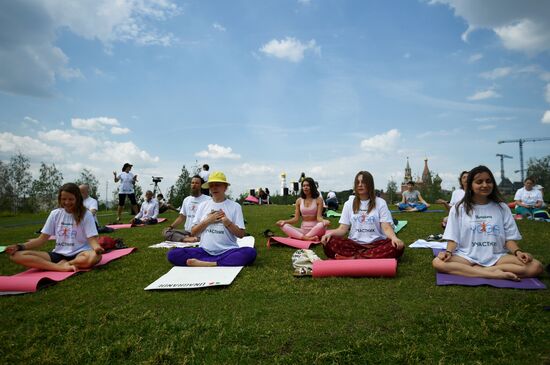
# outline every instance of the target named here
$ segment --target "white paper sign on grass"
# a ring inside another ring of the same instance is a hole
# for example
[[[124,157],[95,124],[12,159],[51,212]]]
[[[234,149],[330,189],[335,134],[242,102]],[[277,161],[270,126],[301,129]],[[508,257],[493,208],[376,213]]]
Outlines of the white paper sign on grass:
[[[242,266],[234,267],[181,267],[175,266],[167,273],[145,288],[145,290],[156,290],[191,289],[215,286],[230,285],[237,276],[242,268]]]

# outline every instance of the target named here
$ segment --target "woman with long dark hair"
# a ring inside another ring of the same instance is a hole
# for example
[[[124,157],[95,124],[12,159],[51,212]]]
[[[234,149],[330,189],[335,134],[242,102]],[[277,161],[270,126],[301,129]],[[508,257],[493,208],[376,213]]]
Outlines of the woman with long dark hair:
[[[317,189],[315,181],[310,177],[305,177],[302,182],[302,187],[300,193],[300,197],[296,200],[294,217],[288,220],[280,220],[276,222],[283,232],[292,238],[312,241],[317,240],[324,235],[326,228],[330,223],[328,220],[323,219],[322,215],[323,205],[323,200]],[[300,228],[292,226],[298,222],[301,216],[302,222]]]
[[[83,200],[79,187],[73,183],[66,183],[59,189],[58,200],[59,207],[51,212],[38,238],[32,239],[25,243],[8,246],[6,250],[13,262],[27,267],[53,271],[73,271],[90,268],[100,261],[103,250],[97,240],[98,234],[94,218],[91,212],[84,207]],[[52,235],[56,237],[56,246],[52,252],[39,251],[35,250],[44,245]]]
[[[528,253],[521,250],[516,241],[522,238],[509,208],[504,202],[499,192],[493,173],[485,166],[478,166],[470,171],[467,181],[464,198],[451,208],[443,239],[448,241],[446,251],[441,252],[433,261],[434,268],[440,272],[465,276],[517,280],[526,277],[534,277],[540,275],[543,270],[542,264],[536,260]]]
[[[373,175],[366,171],[359,171],[355,177],[354,182],[354,193],[344,205],[337,229],[328,232],[322,238],[325,254],[330,258],[397,258],[401,256],[404,250],[404,244],[396,235],[392,227],[393,219],[386,203],[382,198],[376,197],[375,192]],[[341,239],[349,232],[349,239]]]

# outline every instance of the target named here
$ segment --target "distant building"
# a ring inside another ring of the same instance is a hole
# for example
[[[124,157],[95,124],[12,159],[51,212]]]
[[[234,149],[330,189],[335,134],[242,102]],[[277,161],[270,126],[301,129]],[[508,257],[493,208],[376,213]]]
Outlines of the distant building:
[[[407,190],[407,184],[410,180],[415,182],[415,188],[419,190],[423,187],[432,185],[433,182],[429,167],[428,166],[428,161],[427,157],[424,161],[425,162],[423,171],[421,177],[417,178],[416,181],[413,179],[408,156],[404,175],[404,179],[401,185],[401,193]]]

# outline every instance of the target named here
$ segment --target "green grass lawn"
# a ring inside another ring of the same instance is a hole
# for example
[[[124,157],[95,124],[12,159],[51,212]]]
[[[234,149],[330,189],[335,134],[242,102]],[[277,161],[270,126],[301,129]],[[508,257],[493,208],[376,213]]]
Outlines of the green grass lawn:
[[[244,206],[247,232],[255,237],[258,257],[253,266],[244,268],[231,286],[192,290],[144,291],[145,287],[171,268],[162,249],[148,249],[148,245],[162,241],[160,231],[175,218],[176,214],[165,214],[169,222],[156,226],[115,231],[111,236],[123,238],[127,245],[138,247],[137,252],[90,272],[78,275],[32,294],[0,298],[0,358],[3,364],[117,363],[170,364],[200,363],[369,364],[373,363],[474,364],[550,364],[550,312],[542,309],[550,304],[549,290],[531,291],[482,287],[436,287],[431,251],[424,249],[407,249],[399,265],[397,278],[293,278],[291,263],[292,248],[278,247],[266,248],[266,240],[261,233],[268,228],[280,233],[273,222],[290,217],[292,206]],[[547,265],[550,257],[550,224],[523,220],[518,222],[523,238],[519,245]],[[0,217],[0,237],[3,245],[20,242],[34,235],[46,216]],[[439,226],[443,213],[393,214],[410,222],[399,235],[407,245],[432,233],[443,232]],[[9,275],[23,271],[0,254],[0,275]],[[324,259],[322,248],[316,247],[315,252]],[[549,286],[550,282],[546,273],[542,280]],[[332,228],[337,227],[337,218],[332,218]]]

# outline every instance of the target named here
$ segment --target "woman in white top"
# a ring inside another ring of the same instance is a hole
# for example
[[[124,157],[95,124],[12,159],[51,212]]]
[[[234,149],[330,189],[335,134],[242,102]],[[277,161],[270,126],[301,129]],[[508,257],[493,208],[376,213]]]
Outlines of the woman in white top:
[[[8,246],[5,251],[9,254],[12,261],[18,264],[31,268],[54,271],[73,271],[90,268],[100,261],[103,250],[97,241],[98,233],[92,213],[84,207],[81,193],[78,186],[72,183],[67,183],[60,188],[58,195],[59,208],[51,212],[38,238],[32,239],[24,244],[20,244]],[[56,245],[52,252],[39,251],[35,250],[44,245],[53,234],[56,238]]]
[[[516,213],[520,214],[526,217],[533,217],[535,210],[542,208],[543,203],[543,199],[542,194],[540,190],[534,188],[535,184],[535,180],[531,177],[527,177],[524,181],[524,187],[517,190],[514,199],[516,204],[515,209]]]
[[[528,253],[521,250],[516,242],[521,236],[510,210],[503,200],[498,190],[495,179],[491,171],[486,166],[478,166],[470,171],[463,200],[452,207],[443,238],[448,241],[447,249],[439,254],[433,261],[434,268],[440,272],[465,276],[517,280],[524,277],[534,277],[540,275],[543,270],[542,264],[536,260]]]
[[[454,190],[451,196],[451,200],[448,202],[442,199],[437,199],[436,203],[444,205],[445,209],[449,211],[453,205],[457,204],[459,201],[463,199],[466,185],[468,176],[468,171],[462,171],[459,178],[459,189]],[[441,224],[445,229],[448,217],[444,217]]]
[[[127,195],[132,205],[132,212],[134,215],[138,213],[139,209],[138,208],[134,190],[134,187],[137,180],[137,176],[130,172],[133,166],[129,163],[125,163],[122,168],[122,172],[117,175],[117,173],[113,171],[114,177],[114,183],[121,181],[119,189],[119,203],[117,213],[117,221],[120,222],[122,210],[124,206]]]
[[[375,195],[374,182],[372,175],[366,171],[359,171],[356,176],[354,182],[354,193],[344,205],[337,229],[328,232],[323,236],[321,241],[324,246],[325,254],[330,258],[398,258],[403,254],[404,244],[396,235],[392,226],[393,220],[386,202]],[[340,239],[349,232],[349,239]]]

